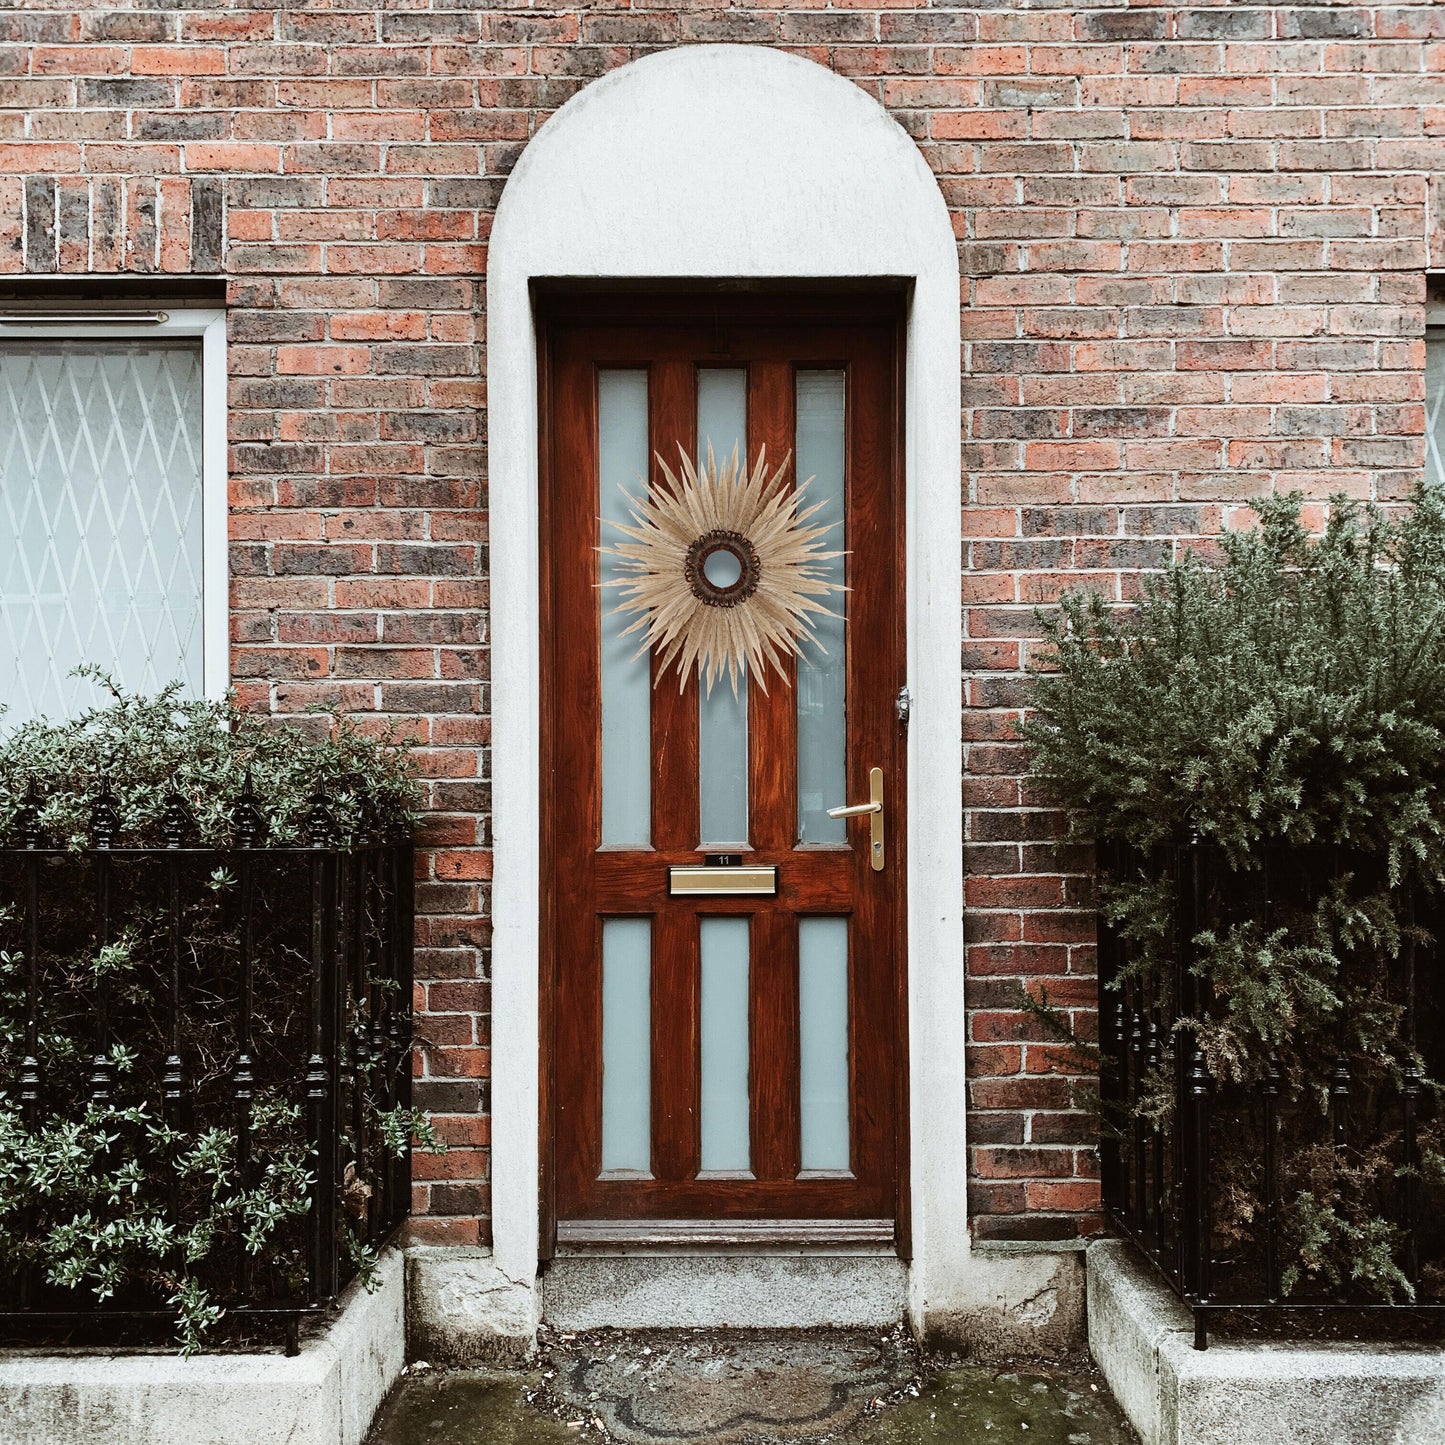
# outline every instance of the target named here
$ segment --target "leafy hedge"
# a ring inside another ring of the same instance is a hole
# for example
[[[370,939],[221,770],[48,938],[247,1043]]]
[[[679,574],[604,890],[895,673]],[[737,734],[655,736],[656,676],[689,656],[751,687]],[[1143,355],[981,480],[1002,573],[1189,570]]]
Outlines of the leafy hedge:
[[[187,1351],[213,1340],[234,1286],[237,1252],[248,1255],[258,1297],[296,1298],[305,1287],[304,1224],[315,1174],[301,1098],[309,981],[307,872],[281,859],[256,862],[253,1058],[256,1080],[245,1168],[235,1109],[237,954],[235,864],[180,856],[186,1009],[181,1046],[194,1125],[166,1118],[162,1107],[171,918],[154,865],[117,861],[112,941],[96,945],[88,867],[81,857],[49,857],[43,865],[38,1061],[43,1093],[38,1117],[29,1122],[20,1101],[21,1066],[27,1052],[25,931],[21,925],[22,863],[0,854],[0,1299],[25,1275],[68,1300],[173,1310]],[[171,792],[186,803],[188,846],[224,849],[232,844],[234,804],[249,780],[263,821],[262,847],[305,841],[307,811],[323,789],[339,847],[370,837],[406,838],[417,815],[412,766],[404,742],[369,737],[347,724],[304,732],[262,721],[225,702],[185,701],[174,686],[154,696],[125,695],[98,672],[114,700],[71,721],[26,723],[0,736],[0,847],[17,847],[20,812],[32,785],[40,796],[42,846],[77,851],[85,846],[99,778],[107,781],[119,816],[118,847],[163,847],[162,815]],[[401,1157],[413,1136],[434,1148],[429,1126],[415,1110],[375,1113],[366,1132],[379,1146],[348,1140],[347,1200],[363,1215],[381,1150]],[[111,1003],[110,1100],[96,1102],[89,1084],[96,1048],[94,997],[103,981]],[[375,1046],[363,1004],[347,982],[347,1057],[365,1061]],[[338,1222],[341,1247],[365,1279],[375,1258],[344,1209]],[[366,978],[363,991],[390,988],[386,979]]]
[[[1210,566],[1191,551],[1150,582],[1138,608],[1120,613],[1094,595],[1065,597],[1058,615],[1047,622],[1055,676],[1040,676],[1032,698],[1039,714],[1026,730],[1035,768],[1093,835],[1145,846],[1193,830],[1243,863],[1268,842],[1330,842],[1388,853],[1392,875],[1445,876],[1445,502],[1424,490],[1400,520],[1337,501],[1323,536],[1310,538],[1300,519],[1300,495],[1258,501],[1259,527],[1222,536],[1223,563]]]
[[[1299,494],[1256,502],[1259,526],[1225,534],[1217,561],[1188,553],[1150,581],[1136,607],[1114,608],[1095,596],[1070,595],[1046,622],[1049,672],[1035,679],[1034,715],[1024,727],[1035,772],[1070,811],[1077,834],[1137,851],[1194,839],[1219,849],[1244,898],[1272,858],[1291,857],[1297,873],[1289,903],[1269,917],[1231,915],[1193,938],[1193,970],[1206,984],[1207,1008],[1177,1027],[1201,1048],[1217,1087],[1251,1087],[1277,1067],[1286,1099],[1318,1122],[1326,1115],[1330,1070],[1343,1054],[1354,1082],[1356,1107],[1377,1126],[1366,1148],[1341,1151],[1311,1143],[1285,1158],[1286,1235],[1295,1245],[1285,1283],[1357,1281],[1387,1299],[1410,1299],[1417,1292],[1401,1268],[1404,1237],[1385,1204],[1406,1164],[1382,1100],[1396,1095],[1403,1070],[1418,1071],[1427,1106],[1440,1094],[1422,1054],[1404,1042],[1398,964],[1406,943],[1426,941],[1405,900],[1418,900],[1422,921],[1440,908],[1445,886],[1445,501],[1423,488],[1397,517],[1335,499],[1323,535],[1308,534]],[[1100,881],[1100,907],[1137,950],[1129,974],[1156,998],[1169,995],[1172,894],[1167,870],[1135,867]],[[1218,1171],[1228,1185],[1215,1213],[1220,1237],[1243,1239],[1258,1227],[1260,1182],[1226,1138]],[[1445,1183],[1445,1139],[1430,1121],[1422,1126],[1419,1171],[1427,1188]],[[1168,1114],[1170,1085],[1164,1079],[1142,1107]],[[1432,1290],[1443,1284],[1438,1268],[1424,1277]]]
[[[250,778],[271,844],[288,845],[303,837],[309,802],[319,786],[326,790],[339,844],[349,843],[365,827],[387,834],[408,834],[416,821],[416,789],[406,741],[387,736],[374,739],[348,722],[300,731],[239,710],[229,701],[188,700],[176,684],[152,696],[125,693],[99,668],[80,668],[109,691],[112,701],[65,721],[32,720],[0,734],[0,841],[12,830],[27,790],[34,782],[43,800],[41,831],[51,846],[84,847],[97,781],[104,776],[112,787],[120,819],[118,846],[163,846],[161,822],[168,792],[175,790],[186,803],[193,828],[187,840],[198,846],[226,846],[233,836],[233,806]]]

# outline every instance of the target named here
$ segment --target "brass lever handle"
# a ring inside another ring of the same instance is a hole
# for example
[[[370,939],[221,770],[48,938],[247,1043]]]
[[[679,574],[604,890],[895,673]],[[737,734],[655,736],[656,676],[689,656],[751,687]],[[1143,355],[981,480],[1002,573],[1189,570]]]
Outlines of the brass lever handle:
[[[882,871],[885,863],[885,835],[884,822],[883,775],[882,769],[875,767],[869,772],[870,800],[865,803],[841,806],[827,811],[831,818],[847,818],[867,815],[870,819],[870,842],[869,853],[870,865],[873,871]]]

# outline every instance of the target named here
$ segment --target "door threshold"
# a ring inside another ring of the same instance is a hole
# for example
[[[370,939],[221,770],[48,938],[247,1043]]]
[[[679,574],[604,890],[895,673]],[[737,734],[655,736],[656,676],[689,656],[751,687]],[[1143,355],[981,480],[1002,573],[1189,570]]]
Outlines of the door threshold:
[[[891,1255],[895,1253],[895,1222],[888,1219],[782,1219],[672,1220],[637,1219],[631,1220],[560,1220],[557,1226],[556,1255],[674,1252],[723,1253],[837,1253]]]

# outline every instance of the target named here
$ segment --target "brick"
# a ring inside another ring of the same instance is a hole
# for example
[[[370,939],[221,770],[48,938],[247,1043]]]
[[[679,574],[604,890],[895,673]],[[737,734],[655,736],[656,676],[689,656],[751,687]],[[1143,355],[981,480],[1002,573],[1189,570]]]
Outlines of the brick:
[[[33,176],[24,180],[24,250],[25,270],[33,272],[54,271],[57,262],[56,195],[53,179]]]
[[[13,273],[24,270],[25,236],[25,182],[19,177],[0,178],[0,273]]]
[[[79,22],[79,38],[88,41],[136,42],[163,42],[175,38],[177,27],[176,17],[162,14],[140,14],[120,12],[83,14],[75,17]]]
[[[299,575],[303,576],[324,575],[338,576],[370,570],[371,548],[333,544],[310,546],[295,544],[278,544],[272,552],[272,567],[277,575]]]
[[[280,153],[277,147],[263,144],[231,142],[197,142],[186,145],[185,152],[187,169],[199,171],[234,170],[250,172],[277,172],[280,168]]]
[[[1073,1172],[1073,1154],[1068,1149],[991,1147],[972,1150],[977,1173],[985,1179],[1037,1178],[1054,1178],[1071,1176]]]
[[[129,60],[131,72],[136,75],[178,75],[191,76],[224,74],[226,69],[225,52],[221,47],[192,45],[174,46],[135,45],[131,48]]]
[[[116,106],[125,108],[160,107],[171,106],[176,103],[176,84],[168,79],[145,79],[96,78],[81,80],[78,91],[79,104],[101,107]]]
[[[369,368],[370,352],[366,347],[344,346],[281,346],[276,351],[276,367],[279,374],[306,375],[364,374]]]

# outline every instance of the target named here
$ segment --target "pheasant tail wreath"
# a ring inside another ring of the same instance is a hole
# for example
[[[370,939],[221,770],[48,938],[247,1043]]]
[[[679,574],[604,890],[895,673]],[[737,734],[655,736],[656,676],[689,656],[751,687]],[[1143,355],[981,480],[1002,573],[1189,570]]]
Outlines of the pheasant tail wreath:
[[[694,666],[708,693],[726,670],[736,697],[739,677],[749,671],[767,694],[766,670],[769,666],[788,682],[787,658],[801,655],[804,641],[820,647],[810,620],[835,615],[822,600],[847,588],[827,576],[824,564],[846,554],[824,550],[823,537],[839,524],[808,525],[824,503],[803,507],[807,480],[794,490],[785,484],[789,457],[769,476],[764,448],[749,473],[736,448],[726,463],[716,464],[710,446],[705,465],[698,468],[680,445],[680,474],[674,474],[660,454],[655,455],[663,480],[637,499],[626,493],[633,524],[611,523],[629,539],[600,550],[616,559],[620,575],[603,584],[620,588],[621,598],[613,612],[639,614],[622,635],[643,631],[639,655],[650,647],[658,649],[657,680],[676,661],[681,691]],[[720,567],[708,568],[717,553],[729,554]]]

